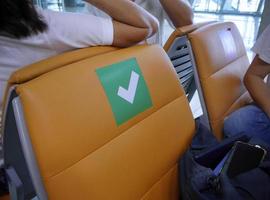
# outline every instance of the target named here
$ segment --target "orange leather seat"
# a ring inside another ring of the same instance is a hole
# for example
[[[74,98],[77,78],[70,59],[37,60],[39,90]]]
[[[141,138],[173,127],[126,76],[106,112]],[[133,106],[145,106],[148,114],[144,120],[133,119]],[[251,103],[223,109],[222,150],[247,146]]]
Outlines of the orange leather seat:
[[[171,34],[167,40],[163,47],[166,52],[170,51],[169,50],[172,46],[176,39],[183,36],[187,36],[189,32],[190,33],[196,30],[197,29],[207,25],[216,22],[214,21],[210,21],[206,22],[202,22],[193,24],[180,27],[176,28]]]
[[[71,52],[64,53],[60,55],[54,56],[36,63],[30,65],[24,68],[22,68],[13,73],[12,77],[9,80],[8,85],[6,89],[4,99],[3,97],[2,108],[0,104],[0,135],[2,135],[2,118],[5,117],[1,115],[5,113],[4,111],[7,107],[5,104],[10,95],[10,88],[12,85],[19,84],[34,78],[40,75],[41,74],[55,69],[75,62],[83,59],[98,55],[115,50],[116,50],[116,48],[110,47],[90,47],[92,48],[88,48],[77,50],[75,50]],[[41,66],[47,66],[45,67],[39,67]]]
[[[205,106],[210,126],[217,138],[221,139],[223,135],[222,131],[224,119],[232,112],[237,109],[250,102],[251,100],[243,84],[243,77],[249,65],[249,61],[246,52],[244,44],[240,34],[235,24],[228,22],[223,23],[213,23],[198,29],[188,35],[192,48],[195,60],[198,78],[197,82],[201,91],[201,97],[203,106]]]
[[[1,195],[0,200],[10,200],[10,199],[9,195],[4,195],[6,196],[2,196]]]
[[[21,179],[29,182],[25,194],[31,197],[36,196],[40,199],[72,200],[77,199],[116,199],[170,200],[179,198],[179,191],[177,161],[188,147],[190,143],[195,130],[195,124],[184,91],[179,85],[178,79],[169,59],[164,51],[159,46],[138,46],[119,50],[114,49],[102,54],[82,58],[73,62],[63,63],[53,67],[45,61],[21,70],[13,75],[4,117],[4,161],[6,167],[13,167]],[[128,89],[122,89],[136,100],[137,96],[143,96],[137,107],[132,107],[137,114],[131,116],[123,115],[127,111],[117,112],[110,98],[114,90],[106,90],[106,86],[111,87],[118,78],[123,78],[123,87]],[[137,79],[132,73],[125,77],[117,75],[133,66],[137,74]],[[113,71],[107,74],[104,83],[102,78],[108,68]],[[118,114],[125,118],[124,122],[117,119]],[[150,102],[146,108],[142,108],[146,101]],[[146,90],[150,96],[145,95]],[[26,171],[30,174],[25,175]],[[23,167],[24,171],[20,172]]]

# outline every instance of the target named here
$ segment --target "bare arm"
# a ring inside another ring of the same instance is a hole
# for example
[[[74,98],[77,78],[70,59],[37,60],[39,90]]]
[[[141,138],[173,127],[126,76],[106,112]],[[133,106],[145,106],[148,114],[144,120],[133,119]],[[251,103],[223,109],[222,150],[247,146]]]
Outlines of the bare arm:
[[[175,27],[179,27],[192,24],[193,22],[193,12],[191,7],[188,2],[187,2],[183,0],[160,0],[160,2],[171,20]]]
[[[153,35],[158,29],[158,23],[156,19],[146,11],[129,0],[86,0],[91,4],[102,10],[112,17],[113,21],[114,31],[114,38],[113,45],[115,46],[124,47],[132,45],[137,43]]]
[[[269,74],[270,74],[270,64],[267,63],[263,61],[257,56],[256,56],[250,66],[245,76],[244,81],[245,84],[247,88],[254,100],[267,114],[270,118],[270,87],[264,82],[264,78]]]

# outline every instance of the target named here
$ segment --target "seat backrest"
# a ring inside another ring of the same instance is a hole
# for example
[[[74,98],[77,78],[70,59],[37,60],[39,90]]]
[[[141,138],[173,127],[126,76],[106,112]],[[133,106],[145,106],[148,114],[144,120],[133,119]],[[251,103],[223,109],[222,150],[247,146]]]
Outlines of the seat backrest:
[[[169,50],[172,46],[176,39],[180,37],[185,36],[189,33],[190,33],[201,27],[205,26],[212,23],[215,23],[215,21],[209,21],[205,22],[195,23],[193,24],[184,26],[176,28],[171,34],[165,43],[163,47],[166,52],[170,51]]]
[[[105,47],[92,47],[76,50],[69,52],[64,53],[60,55],[54,56],[44,60],[42,60],[36,63],[34,63],[26,67],[26,66],[20,69],[13,73],[8,82],[8,85],[6,89],[5,94],[3,101],[3,106],[2,108],[6,107],[5,103],[8,98],[9,94],[9,88],[13,85],[17,84],[21,84],[25,82],[41,75],[50,71],[64,66],[81,60],[109,52],[116,50],[118,49],[114,47],[107,47],[103,46]]]
[[[243,77],[249,65],[249,61],[247,56],[245,47],[241,36],[235,24],[228,22],[222,23],[213,23],[198,29],[188,35],[191,44],[194,57],[196,64],[196,72],[198,75],[198,83],[201,90],[201,97],[202,103],[206,108],[211,129],[220,140],[223,136],[222,132],[223,122],[226,116],[235,110],[250,102],[250,98],[243,84]]]
[[[36,194],[39,199],[130,199],[178,199],[179,192],[177,162],[179,158],[189,145],[195,129],[194,121],[183,90],[179,85],[177,77],[165,52],[159,46],[137,46],[131,48],[118,50],[89,58],[52,70],[16,86],[10,96],[5,122],[4,135],[4,159],[6,167],[13,167],[21,179],[27,179],[26,172],[19,172],[23,164],[31,177],[25,193],[29,198]]]
[[[195,84],[194,77],[193,68],[191,60],[190,52],[187,45],[187,34],[199,28],[208,25],[206,24],[215,23],[210,21],[211,22],[206,22],[198,23],[178,28],[172,33],[167,41],[164,46],[164,49],[167,53],[171,61],[172,62],[181,84],[183,87],[187,95],[189,101],[191,100],[193,96],[196,89]]]

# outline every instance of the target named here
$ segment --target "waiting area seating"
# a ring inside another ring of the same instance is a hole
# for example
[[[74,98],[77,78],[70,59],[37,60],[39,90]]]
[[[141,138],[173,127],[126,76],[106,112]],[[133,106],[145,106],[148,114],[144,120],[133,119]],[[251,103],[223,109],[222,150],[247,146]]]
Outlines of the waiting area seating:
[[[192,98],[196,90],[196,86],[194,76],[194,67],[192,63],[191,56],[191,51],[188,47],[188,34],[196,30],[197,29],[212,23],[214,23],[214,21],[209,21],[211,22],[203,22],[177,28],[170,36],[166,42],[163,48],[167,53],[174,67],[180,81],[187,95],[188,100],[191,101]]]
[[[202,119],[207,127],[212,130],[216,137],[220,140],[223,136],[222,129],[224,120],[230,113],[243,106],[251,102],[251,99],[243,84],[243,77],[249,65],[249,62],[244,44],[236,25],[230,22],[205,22],[207,23],[196,24],[176,29],[171,35],[164,47],[168,54],[174,66],[176,72],[190,102],[196,90],[198,91],[203,112]]]
[[[125,49],[101,48],[91,48],[68,53],[49,59],[19,70],[11,77],[5,105],[3,124],[4,148],[4,162],[7,173],[11,191],[11,197],[17,196],[18,199],[30,199],[36,197],[41,200],[46,199],[66,200],[71,199],[123,199],[166,200],[179,199],[179,189],[177,161],[188,147],[195,131],[195,125],[184,90],[180,87],[178,78],[168,57],[162,48],[157,46],[138,46]]]
[[[235,24],[230,22],[221,23],[217,22],[200,28],[189,34],[189,38],[196,65],[196,73],[195,78],[197,78],[197,83],[201,100],[201,104],[206,108],[209,122],[211,129],[217,138],[221,139],[223,136],[222,131],[224,119],[232,112],[241,107],[251,102],[251,99],[243,84],[243,78],[249,66],[249,62],[244,44],[240,34]]]
[[[107,47],[97,47],[79,50],[54,57],[29,66],[14,73],[10,79],[5,101],[2,133],[4,144],[4,164],[10,186],[11,197],[17,199],[31,199],[35,197],[39,199],[119,199],[170,200],[179,198],[179,190],[177,161],[188,147],[195,131],[195,123],[188,104],[197,88],[204,113],[203,118],[218,139],[222,138],[223,121],[230,113],[251,101],[249,96],[243,85],[243,78],[249,63],[241,37],[235,25],[229,22],[224,23],[212,22],[177,29],[164,46],[165,52],[161,47],[144,45],[123,49]]]

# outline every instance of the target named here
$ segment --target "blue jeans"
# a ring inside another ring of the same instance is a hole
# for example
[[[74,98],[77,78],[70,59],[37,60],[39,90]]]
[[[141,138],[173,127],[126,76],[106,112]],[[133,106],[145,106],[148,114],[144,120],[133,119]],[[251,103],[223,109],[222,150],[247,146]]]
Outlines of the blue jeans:
[[[261,139],[270,144],[270,119],[260,108],[255,105],[248,105],[232,113],[224,122],[224,129],[223,129],[225,138],[226,137],[230,137],[237,134],[242,133],[243,133],[252,137],[256,137]]]

